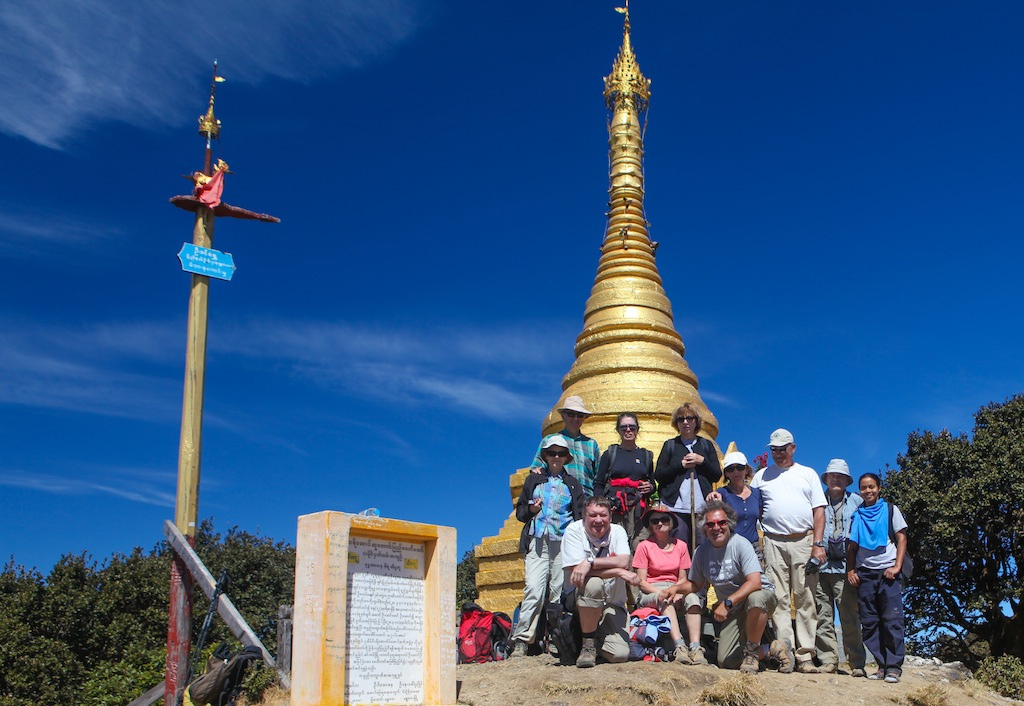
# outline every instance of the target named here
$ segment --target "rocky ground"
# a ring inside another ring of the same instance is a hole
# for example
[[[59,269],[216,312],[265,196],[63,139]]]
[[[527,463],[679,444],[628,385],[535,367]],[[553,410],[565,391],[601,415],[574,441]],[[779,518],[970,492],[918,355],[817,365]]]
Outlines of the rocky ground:
[[[958,663],[944,664],[917,658],[908,658],[901,683],[889,684],[841,674],[781,674],[771,670],[750,676],[709,666],[685,666],[674,663],[651,663],[601,664],[590,670],[559,666],[556,659],[548,656],[536,656],[495,663],[460,665],[457,669],[459,688],[458,703],[473,706],[567,706],[579,704],[617,706],[662,706],[685,704],[717,704],[728,706],[784,704],[788,706],[851,706],[863,704],[908,704],[914,706],[1016,704],[990,691],[970,678],[970,673]]]
[[[458,703],[468,706],[791,706],[889,706],[1006,706],[1024,703],[1005,699],[973,680],[963,665],[908,657],[900,684],[888,684],[842,674],[781,674],[771,669],[752,676],[708,666],[684,666],[673,663],[650,663],[602,664],[587,670],[559,666],[556,659],[545,655],[492,663],[457,666]],[[289,706],[288,692],[271,689],[261,706]]]

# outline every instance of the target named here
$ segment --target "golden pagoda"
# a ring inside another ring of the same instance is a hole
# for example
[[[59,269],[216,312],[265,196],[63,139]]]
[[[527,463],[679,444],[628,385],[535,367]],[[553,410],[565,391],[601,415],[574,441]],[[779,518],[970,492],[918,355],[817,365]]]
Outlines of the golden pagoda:
[[[610,114],[609,129],[610,178],[608,219],[594,285],[585,308],[583,329],[575,343],[575,362],[563,380],[561,397],[542,423],[542,434],[554,433],[564,428],[558,410],[568,396],[579,395],[594,414],[587,419],[582,432],[596,439],[602,450],[619,440],[614,428],[617,415],[623,411],[637,412],[642,430],[638,443],[658,454],[664,440],[679,434],[671,425],[671,415],[677,406],[687,401],[700,409],[703,421],[701,434],[714,441],[719,425],[697,393],[697,378],[684,360],[685,345],[673,324],[672,310],[655,262],[656,245],[649,238],[644,199],[643,146],[641,119],[649,103],[651,81],[642,75],[631,43],[628,1],[626,8],[615,8],[625,15],[623,41],[610,73],[604,80],[604,97]],[[512,612],[522,598],[525,565],[517,549],[522,525],[512,512],[497,536],[484,538],[475,550],[478,566],[476,581],[480,594],[479,603],[488,610]],[[509,478],[513,505],[518,498],[528,469],[520,469]]]

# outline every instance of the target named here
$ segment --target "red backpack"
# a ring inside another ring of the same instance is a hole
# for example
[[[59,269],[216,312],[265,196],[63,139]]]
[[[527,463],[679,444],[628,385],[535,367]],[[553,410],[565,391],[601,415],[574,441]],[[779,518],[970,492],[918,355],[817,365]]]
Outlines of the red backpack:
[[[481,663],[506,659],[511,650],[510,635],[512,626],[510,617],[506,613],[485,611],[474,602],[467,602],[462,608],[458,634],[458,663]]]

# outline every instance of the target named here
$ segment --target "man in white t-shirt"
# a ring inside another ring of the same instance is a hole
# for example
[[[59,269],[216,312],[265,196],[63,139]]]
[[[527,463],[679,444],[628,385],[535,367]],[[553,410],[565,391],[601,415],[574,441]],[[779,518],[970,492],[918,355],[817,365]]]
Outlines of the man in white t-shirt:
[[[771,433],[769,443],[773,464],[757,472],[750,486],[761,489],[763,503],[761,519],[764,536],[764,554],[766,574],[775,586],[778,603],[772,616],[779,638],[796,645],[797,670],[803,673],[817,673],[814,663],[817,616],[815,598],[818,567],[827,560],[823,539],[826,501],[816,471],[793,461],[796,445],[792,432],[781,428]],[[791,619],[790,592],[796,615],[795,641]]]
[[[577,609],[583,640],[581,651],[576,663],[577,667],[595,667],[598,650],[608,662],[626,662],[629,656],[629,639],[627,629],[626,584],[639,585],[639,576],[630,570],[630,546],[625,530],[611,521],[611,501],[604,497],[591,497],[585,505],[583,519],[572,522],[566,527],[562,540],[561,553],[565,588],[575,587]]]

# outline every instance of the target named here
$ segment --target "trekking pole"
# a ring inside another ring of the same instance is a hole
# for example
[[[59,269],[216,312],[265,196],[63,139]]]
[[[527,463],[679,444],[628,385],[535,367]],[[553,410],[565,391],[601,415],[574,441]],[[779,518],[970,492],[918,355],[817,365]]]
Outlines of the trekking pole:
[[[230,577],[226,569],[221,572],[217,581],[214,592],[210,600],[210,604],[202,625],[198,639],[194,647],[194,655],[188,667],[183,683],[186,688],[198,668],[204,646],[216,612],[220,595],[226,590]],[[184,687],[179,697],[178,706],[183,703]]]
[[[691,542],[690,549],[691,555],[695,552],[696,538],[695,511],[695,468],[692,468],[690,475],[690,495],[691,505],[690,514]]]

